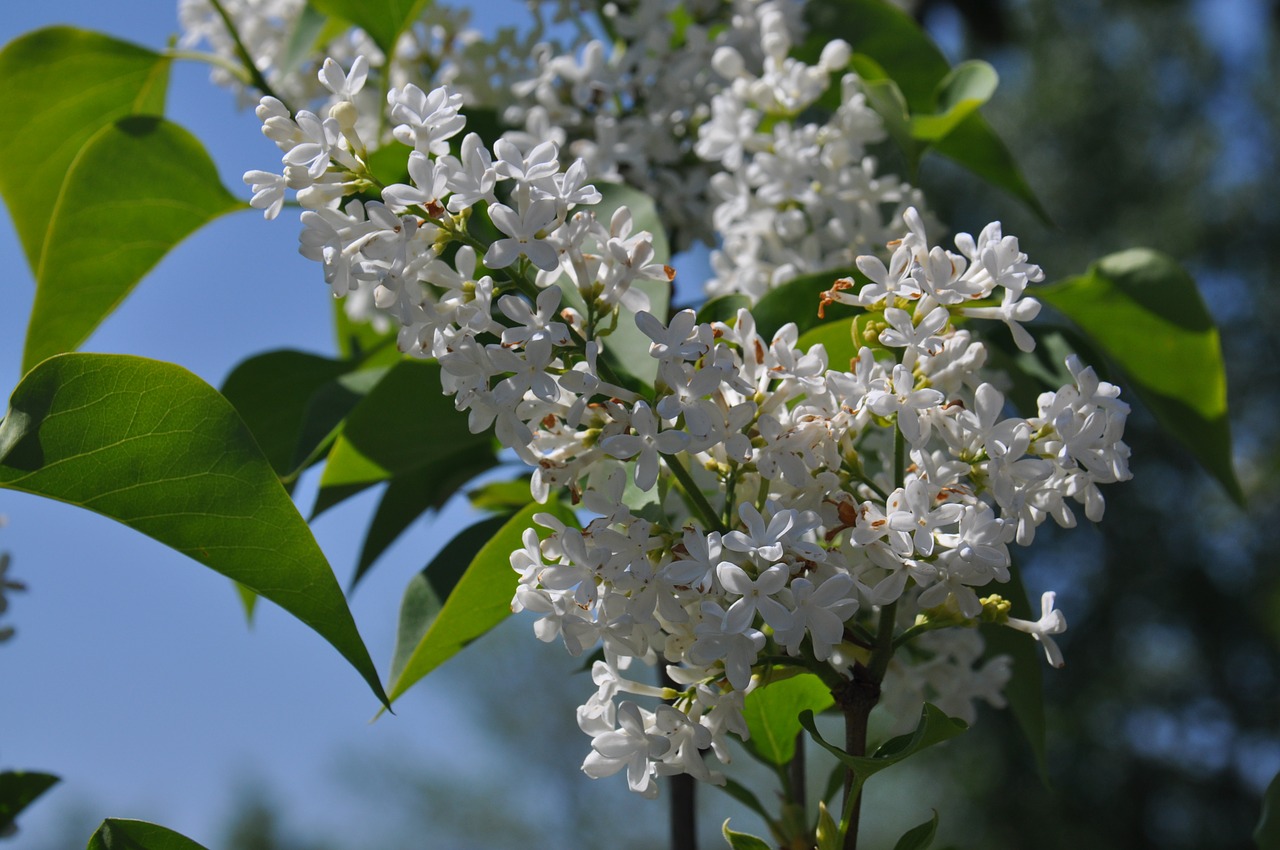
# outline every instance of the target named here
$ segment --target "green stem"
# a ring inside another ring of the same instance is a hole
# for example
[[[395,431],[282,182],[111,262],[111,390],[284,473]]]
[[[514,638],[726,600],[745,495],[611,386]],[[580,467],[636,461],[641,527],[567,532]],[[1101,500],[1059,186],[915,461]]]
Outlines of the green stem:
[[[253,85],[253,81],[242,65],[234,62],[220,55],[198,51],[181,50],[170,48],[163,51],[165,58],[198,62],[220,68],[231,74],[244,85]]]
[[[283,103],[291,114],[294,110],[280,97],[276,94],[259,69],[244,45],[232,19],[220,0],[209,0],[224,24],[234,43],[236,51],[253,86],[257,88],[264,94],[275,98]]]
[[[694,480],[692,476],[675,455],[669,454],[660,455],[681,485],[689,504],[700,516],[710,529],[723,533],[728,531],[728,527],[723,523]]]

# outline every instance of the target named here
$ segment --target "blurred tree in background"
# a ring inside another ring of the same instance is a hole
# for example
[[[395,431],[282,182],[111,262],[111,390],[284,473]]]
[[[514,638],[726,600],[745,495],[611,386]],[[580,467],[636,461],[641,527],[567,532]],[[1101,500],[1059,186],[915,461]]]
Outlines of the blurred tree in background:
[[[1050,228],[981,184],[932,160],[922,179],[929,197],[951,204],[936,210],[954,232],[999,217],[1054,279],[1082,272],[1089,258],[1138,243],[1168,252],[1191,269],[1223,334],[1238,471],[1249,501],[1243,511],[1141,412],[1129,421],[1135,478],[1109,495],[1107,524],[1040,550],[1027,565],[1026,580],[1033,599],[1042,585],[1062,587],[1061,604],[1070,614],[1065,669],[1046,672],[1051,790],[1043,789],[1028,758],[990,757],[990,748],[1020,747],[1011,718],[990,711],[971,737],[955,745],[969,753],[969,764],[948,763],[963,777],[971,827],[988,837],[973,846],[1065,848],[1249,848],[1262,792],[1280,766],[1280,584],[1271,560],[1280,548],[1280,357],[1280,296],[1274,281],[1280,213],[1280,100],[1277,96],[1279,11],[1260,0],[989,0],[928,4],[920,12],[949,49],[989,60],[1002,74],[1002,87],[986,114],[1017,156],[1057,227]]]

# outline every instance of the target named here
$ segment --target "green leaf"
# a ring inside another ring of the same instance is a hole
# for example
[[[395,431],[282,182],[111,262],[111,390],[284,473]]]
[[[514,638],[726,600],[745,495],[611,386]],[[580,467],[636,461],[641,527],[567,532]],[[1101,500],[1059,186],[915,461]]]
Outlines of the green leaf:
[[[517,511],[533,501],[530,489],[530,483],[527,476],[509,481],[499,481],[487,483],[469,491],[467,495],[473,507],[477,509],[501,513],[507,513]]]
[[[912,169],[916,167],[923,152],[923,146],[916,138],[913,132],[910,110],[905,97],[898,85],[874,59],[864,54],[853,54],[850,64],[861,79],[862,87],[870,106],[880,115],[890,137],[905,153]]]
[[[967,724],[957,718],[950,718],[932,704],[927,703],[923,706],[921,721],[914,732],[893,738],[881,745],[872,756],[853,756],[824,740],[818,732],[812,711],[803,711],[800,716],[800,723],[816,743],[833,754],[840,762],[853,771],[855,777],[853,793],[857,793],[865,782],[873,775],[929,747],[958,735],[967,729]]]
[[[750,743],[755,752],[765,761],[778,766],[787,764],[794,758],[796,737],[801,731],[799,713],[805,710],[820,713],[835,703],[829,689],[816,674],[806,673],[770,683],[751,692],[745,700],[743,713],[750,732]]]
[[[1043,783],[1048,787],[1049,783],[1046,755],[1046,723],[1043,690],[1043,653],[1038,642],[1030,635],[1002,625],[984,623],[979,626],[986,646],[985,655],[989,658],[1006,654],[1013,659],[1012,678],[1003,690],[1015,719],[1028,741],[1037,770]],[[1021,580],[1020,571],[1016,566],[1010,571],[1011,579],[997,591],[1011,603],[1010,613],[1012,617],[1033,621],[1039,616],[1032,608]]]
[[[0,774],[0,835],[4,834],[14,823],[18,815],[33,802],[59,781],[58,777],[47,773],[27,771],[5,771]]]
[[[393,56],[396,42],[401,34],[420,17],[430,0],[310,0],[311,5],[323,13],[340,17],[360,27],[370,36],[387,57]]]
[[[931,819],[911,829],[903,835],[895,845],[894,850],[926,850],[932,843],[935,837],[938,823],[938,815],[935,809]]]
[[[279,350],[253,356],[239,363],[227,377],[221,389],[222,394],[234,405],[278,475],[285,476],[294,470],[299,447],[299,439],[312,397],[324,386],[336,380],[352,368],[348,363],[294,350]]]
[[[752,305],[750,297],[740,294],[734,293],[716,297],[706,302],[697,312],[697,320],[699,324],[719,321],[729,323],[735,321],[739,309],[750,309]]]
[[[722,827],[722,833],[733,850],[772,850],[771,846],[763,840],[755,836],[749,834],[736,832],[729,829],[729,819],[726,819]]]
[[[365,537],[351,585],[352,590],[388,547],[419,517],[429,510],[440,508],[450,495],[471,479],[495,464],[492,449],[486,445],[462,455],[457,455],[399,475],[391,480],[380,501]]]
[[[138,820],[106,819],[89,840],[87,850],[206,850],[201,845],[167,828]]]
[[[335,577],[316,541],[234,407],[210,386],[177,365],[118,355],[68,354],[46,360],[24,378],[11,397],[9,411],[0,426],[0,486],[77,505],[116,520],[175,549],[280,605],[325,638],[360,672],[381,701],[386,697]]]
[[[1038,290],[1033,294],[1068,317],[1127,375],[1127,382],[1169,433],[1182,442],[1238,503],[1243,504],[1244,496],[1232,466],[1230,429],[1228,420],[1226,376],[1218,332],[1190,275],[1174,259],[1149,249],[1137,248],[1110,255],[1095,262],[1085,274]]]
[[[867,64],[854,61],[853,66],[868,82],[869,103],[886,119],[887,127],[913,162],[920,152],[902,140],[901,111],[904,102],[912,117],[912,129],[916,129],[914,117],[929,116],[934,118],[947,111],[945,98],[959,98],[958,103],[981,92],[988,82],[985,71],[966,70],[956,79],[943,53],[909,15],[886,0],[834,0],[806,5],[805,16],[811,35],[795,54],[810,64],[816,62],[825,43],[837,37],[847,40],[854,52],[872,60],[880,73],[867,77]],[[973,107],[957,111],[955,117],[969,116],[949,127],[938,121],[925,121],[919,129],[938,152],[1019,199],[1049,224],[1049,217],[1022,176],[1005,145]],[[892,81],[896,92],[883,84],[885,79]],[[945,133],[935,138],[932,134],[944,129]]]
[[[306,3],[298,14],[286,41],[285,49],[276,64],[280,70],[286,73],[294,72],[313,59],[316,53],[327,41],[324,36],[330,34],[330,23],[326,16],[317,11],[311,3]]]
[[[472,459],[484,450],[493,463],[492,439],[487,433],[471,434],[465,414],[456,410],[451,397],[442,394],[439,365],[433,361],[400,360],[349,413],[326,463],[313,516],[377,483],[430,466],[445,469],[461,455]],[[436,496],[447,496],[449,491]]]
[[[655,204],[652,198],[636,189],[620,184],[596,183],[604,199],[594,209],[597,218],[607,229],[614,210],[625,205],[631,210],[633,221],[632,235],[644,229],[652,234],[654,255],[651,262],[666,263],[670,257],[669,243]],[[606,358],[612,367],[651,385],[657,374],[658,363],[648,354],[651,340],[635,326],[635,313],[624,307],[620,307],[617,328],[605,338],[604,349]],[[650,302],[649,312],[660,319],[667,315],[672,289],[671,281],[638,280],[631,285],[646,294]]]
[[[130,114],[163,114],[170,60],[150,50],[96,33],[64,27],[51,27],[23,35],[0,50],[0,101],[21,132],[0,133],[0,193],[8,206],[30,267],[38,276],[51,217],[72,163],[86,143],[104,126]]]
[[[824,309],[825,319],[818,315],[822,293],[832,288],[837,279],[853,276],[856,281],[866,281],[858,273],[848,269],[836,269],[798,277],[767,292],[751,310],[759,334],[766,341],[770,340],[779,328],[789,322],[795,323],[801,334],[825,321],[829,321],[842,315],[854,315],[853,309],[841,304],[830,304]]]
[[[1252,836],[1258,850],[1280,850],[1280,773],[1270,783],[1263,797],[1262,804],[1262,810],[1259,822]]]
[[[796,52],[807,64],[815,64],[825,44],[835,38],[842,38],[850,44],[854,53],[870,56],[898,86],[913,113],[933,112],[938,85],[951,69],[944,55],[910,16],[887,0],[828,0],[828,2],[806,4],[804,15],[810,36]]]
[[[911,116],[911,129],[914,138],[928,142],[937,142],[943,139],[991,98],[998,84],[998,75],[992,66],[982,60],[971,60],[957,65],[939,84],[936,96],[937,110],[930,114],[919,114]]]
[[[725,793],[758,815],[768,823],[773,824],[773,819],[755,794],[749,789],[733,779],[726,777],[724,783],[718,787]]]
[[[825,800],[819,800],[819,816],[815,831],[815,837],[817,841],[817,850],[840,850],[840,835],[839,828],[826,805]]]
[[[511,519],[511,515],[490,517],[467,527],[445,545],[441,550],[410,582],[402,598],[390,676],[394,680],[401,674],[416,648],[428,632],[455,587],[476,555],[501,529]]]
[[[71,164],[49,224],[36,274],[37,287],[23,352],[24,373],[50,355],[76,349],[158,261],[184,237],[220,215],[245,206],[222,185],[213,162],[195,136],[162,118],[133,115],[101,128],[84,144]]]
[[[531,504],[507,520],[470,561],[462,575],[454,581],[447,579],[432,585],[438,595],[443,591],[447,596],[437,615],[426,619],[426,629],[415,643],[411,637],[420,631],[424,618],[416,618],[417,626],[407,626],[402,612],[401,629],[395,653],[399,670],[393,676],[389,694],[392,701],[471,642],[489,631],[511,613],[510,604],[518,584],[518,576],[511,567],[509,558],[512,552],[521,548],[524,530],[533,527],[543,539],[549,534],[549,530],[533,524],[533,514],[545,511],[558,517],[567,524],[577,525],[573,512],[554,500],[547,505]],[[424,573],[431,573],[430,564]],[[421,596],[421,586],[416,591]]]
[[[981,114],[973,112],[933,145],[933,150],[955,162],[1023,203],[1047,225],[1052,225],[1052,219],[1024,178],[1012,154]]]

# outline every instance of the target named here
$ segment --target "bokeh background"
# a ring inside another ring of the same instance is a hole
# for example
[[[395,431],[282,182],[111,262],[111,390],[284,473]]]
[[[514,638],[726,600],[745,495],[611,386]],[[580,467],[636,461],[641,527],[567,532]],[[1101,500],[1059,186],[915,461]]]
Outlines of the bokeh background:
[[[1280,395],[1280,290],[1273,281],[1280,235],[1279,5],[1262,0],[925,0],[916,11],[952,58],[984,57],[999,69],[1003,85],[986,111],[1055,220],[1048,228],[1012,201],[937,160],[928,161],[920,177],[938,215],[957,231],[1000,218],[1051,280],[1081,271],[1092,258],[1136,244],[1164,250],[1191,268],[1220,327],[1228,367],[1237,470],[1250,502],[1242,511],[1139,408],[1129,422],[1135,480],[1110,491],[1102,528],[1047,535],[1024,565],[1029,590],[1055,587],[1072,626],[1062,642],[1069,664],[1046,674],[1051,788],[1042,785],[1010,716],[985,710],[973,732],[876,780],[869,790],[868,847],[882,846],[937,807],[944,842],[967,848],[1245,848],[1262,793],[1280,766]],[[572,708],[590,686],[560,649],[532,641],[528,622],[514,618],[399,701],[396,716],[369,722],[377,706],[355,673],[319,638],[268,604],[248,629],[229,582],[145,538],[83,511],[0,490],[0,548],[15,555],[11,575],[29,583],[5,616],[18,635],[0,648],[0,768],[46,769],[64,780],[24,816],[12,850],[79,848],[103,816],[136,817],[167,824],[216,850],[342,850],[359,848],[660,847],[666,810],[628,795],[622,782],[590,782],[577,769],[588,744],[573,724]],[[179,362],[216,386],[241,358],[276,347],[331,352],[330,304],[316,269],[296,254],[296,223],[243,213],[221,219],[178,246],[85,347]],[[228,185],[277,158],[253,117],[208,84],[206,68],[182,62],[174,68],[169,113],[206,143]],[[390,661],[400,592],[464,518],[465,505],[453,504],[403,538],[365,579],[350,604],[376,662]],[[178,29],[171,0],[5,5],[0,42],[53,22],[88,27],[158,48]],[[12,230],[0,226],[0,260],[7,271],[0,321],[0,390],[14,387],[33,286]],[[344,583],[378,495],[374,491],[323,514],[314,531]],[[711,789],[702,793],[704,845],[713,848],[724,816],[745,830],[757,824]],[[474,23],[483,32],[523,17],[518,0],[487,1]],[[705,252],[675,263],[685,282],[704,276]],[[314,476],[297,490],[304,512],[314,495]],[[21,132],[21,116],[6,117],[3,132]]]

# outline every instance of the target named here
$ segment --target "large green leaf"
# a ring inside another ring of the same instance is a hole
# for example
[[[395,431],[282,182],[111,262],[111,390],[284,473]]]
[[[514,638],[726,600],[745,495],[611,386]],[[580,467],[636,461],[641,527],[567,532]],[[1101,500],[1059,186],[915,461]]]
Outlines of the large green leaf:
[[[410,589],[420,603],[427,589],[437,597],[447,597],[435,615],[429,607],[416,602],[408,617],[403,611],[396,652],[396,668],[388,693],[392,701],[471,642],[489,631],[511,613],[510,604],[518,584],[518,577],[510,563],[510,553],[521,548],[524,530],[533,526],[543,538],[550,532],[532,522],[534,514],[541,512],[551,513],[567,524],[576,524],[573,513],[557,501],[545,505],[531,504],[514,515],[482,546],[456,580],[451,579],[458,562],[452,561],[445,565],[444,579],[418,578]],[[469,538],[465,545],[469,547],[475,541]],[[415,643],[412,639],[415,634],[421,635]],[[439,558],[432,564],[442,564]],[[423,588],[423,579],[429,584]]]
[[[1232,465],[1226,378],[1218,331],[1190,275],[1172,258],[1149,249],[1137,248],[1110,255],[1095,262],[1085,274],[1035,291],[1036,296],[1068,317],[1127,375],[1127,382],[1168,432],[1181,441],[1239,504],[1245,500]]]
[[[751,692],[745,700],[743,713],[750,732],[749,745],[760,758],[774,765],[787,765],[794,758],[796,737],[801,731],[799,716],[803,710],[820,713],[835,703],[829,688],[817,675],[806,673],[770,683]]]
[[[833,754],[846,767],[852,769],[855,778],[853,793],[858,793],[864,783],[873,775],[921,751],[958,735],[967,729],[967,724],[958,719],[949,717],[933,705],[926,702],[923,708],[920,722],[914,732],[893,738],[881,745],[872,756],[854,756],[826,741],[817,730],[812,712],[806,711],[800,715],[800,723],[816,743]]]
[[[106,819],[89,840],[86,850],[206,850],[201,845],[167,828],[138,820]]]
[[[459,532],[409,583],[402,598],[390,676],[393,680],[399,677],[415,650],[437,618],[445,603],[475,557],[511,518],[511,514],[488,517],[475,523]]]
[[[900,89],[912,113],[934,112],[936,87],[950,72],[950,66],[942,52],[907,13],[887,0],[830,0],[820,3],[808,3],[804,9],[810,37],[796,52],[806,62],[815,63],[827,41],[840,37],[849,43],[854,52],[869,56],[879,64]]]
[[[434,361],[400,360],[348,415],[327,460],[313,514],[318,514],[346,498],[380,482],[427,467],[446,470],[461,457],[472,459],[486,451],[492,459],[492,438],[486,433],[474,434],[469,430],[466,414],[456,411],[452,399],[441,392],[440,367]]]
[[[95,33],[64,27],[51,27],[23,35],[0,50],[0,102],[4,103],[11,131],[0,135],[0,193],[8,206],[30,267],[38,274],[50,220],[71,165],[88,140],[104,126],[130,114],[163,114],[170,60],[150,50]]]
[[[934,144],[932,149],[955,162],[1023,203],[1046,224],[1052,224],[1051,217],[1027,182],[1010,151],[981,114],[973,112]]]
[[[961,106],[993,82],[984,70],[952,71],[943,53],[913,19],[888,0],[834,0],[806,5],[805,14],[811,36],[795,52],[807,62],[815,62],[829,39],[844,38],[856,53],[869,58],[893,84],[892,91],[878,73],[871,74],[868,94],[871,105],[884,115],[890,132],[903,143],[900,114],[903,102],[910,113],[913,138],[932,143],[937,151],[1017,198],[1047,222],[1049,216],[1029,188],[1004,144],[972,105]],[[905,151],[912,161],[921,152],[913,144]],[[867,67],[854,62],[854,67],[863,75]],[[960,122],[939,117],[949,115]]]
[[[47,773],[27,771],[5,771],[0,774],[0,835],[4,835],[13,825],[17,816],[33,802],[59,781],[58,777]]]
[[[50,355],[77,348],[161,258],[182,239],[217,216],[244,206],[221,184],[214,164],[196,138],[176,125],[154,116],[131,116],[100,128],[83,146],[72,163],[51,218],[36,275],[37,288],[24,347],[24,372]]]
[[[278,475],[284,477],[293,471],[299,451],[299,440],[313,396],[323,387],[336,380],[351,369],[350,364],[322,356],[291,350],[279,350],[256,355],[239,363],[227,377],[221,389],[222,394],[234,405]]]
[[[334,576],[316,541],[234,407],[213,388],[177,365],[118,355],[68,354],[48,359],[26,376],[11,396],[9,411],[0,426],[0,487],[36,494],[85,508],[116,520],[175,549],[280,605],[325,638],[360,672],[379,698],[386,702],[379,679]]]
[[[365,30],[387,57],[393,56],[396,40],[420,15],[431,0],[310,0],[311,5],[323,13],[340,17]]]
[[[917,114],[912,116],[911,123],[912,134],[917,139],[928,142],[937,142],[945,138],[958,126],[991,98],[998,84],[998,75],[991,65],[980,60],[970,60],[957,65],[938,85],[936,96],[936,110],[932,113]]]
[[[367,531],[351,583],[352,590],[388,547],[417,519],[429,510],[440,508],[448,497],[477,475],[494,465],[494,456],[490,447],[486,445],[397,476],[389,482]],[[524,490],[528,496],[527,481]]]

